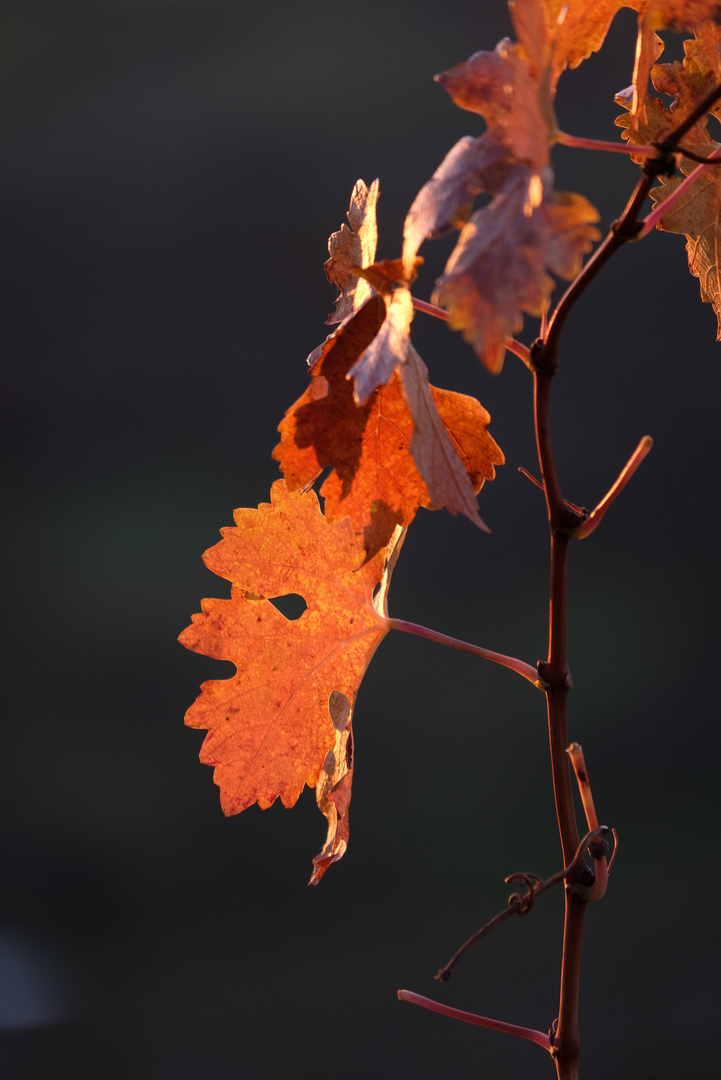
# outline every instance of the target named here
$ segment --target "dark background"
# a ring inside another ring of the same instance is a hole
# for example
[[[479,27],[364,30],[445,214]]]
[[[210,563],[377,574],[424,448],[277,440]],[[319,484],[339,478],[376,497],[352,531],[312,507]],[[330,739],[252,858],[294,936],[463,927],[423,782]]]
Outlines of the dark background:
[[[457,137],[482,131],[480,119],[456,109],[431,77],[510,32],[503,0],[370,0],[362,5],[211,0],[5,0],[0,17],[2,88],[2,245],[5,357],[3,776],[0,813],[0,1067],[7,1080],[336,1077],[552,1077],[537,1048],[397,1003],[400,985],[469,1009],[547,1030],[557,1011],[561,894],[545,896],[529,918],[506,923],[440,988],[431,977],[459,943],[505,903],[504,874],[524,868],[547,875],[559,868],[542,696],[504,670],[400,634],[385,640],[363,684],[356,711],[357,762],[349,853],[314,891],[305,885],[325,831],[310,791],[295,806],[223,819],[210,770],[196,762],[202,733],[183,729],[183,713],[218,666],[175,643],[202,596],[228,594],[199,561],[235,508],[268,500],[277,422],[306,385],[305,356],[324,338],[334,295],[323,274],[327,235],[340,226],[355,179],[381,177],[379,258],[398,256],[404,211]],[[620,831],[620,852],[606,902],[588,912],[582,1002],[583,1080],[664,1080],[713,1074],[718,1006],[718,408],[720,371],[715,319],[687,272],[682,238],[656,234],[618,254],[569,320],[554,403],[557,454],[565,495],[592,507],[645,432],[656,448],[597,533],[571,552],[571,737],[583,742],[600,817]],[[394,578],[391,613],[535,662],[546,648],[547,540],[542,497],[516,470],[534,467],[529,373],[511,355],[495,380],[442,324],[418,317],[413,336],[436,384],[480,396],[508,462],[480,497],[491,538],[447,514],[419,513]],[[635,17],[621,13],[603,54],[560,80],[560,125],[597,138],[615,138],[613,94],[631,82]],[[558,188],[585,192],[607,223],[622,210],[637,173],[624,157],[555,150]],[[429,245],[417,295],[428,297],[453,238]]]

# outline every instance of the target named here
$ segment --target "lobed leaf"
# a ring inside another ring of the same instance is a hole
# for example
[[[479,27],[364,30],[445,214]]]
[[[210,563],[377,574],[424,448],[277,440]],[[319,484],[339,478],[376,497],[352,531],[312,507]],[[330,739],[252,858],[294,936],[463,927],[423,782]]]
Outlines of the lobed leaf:
[[[630,117],[623,115],[615,123],[624,129],[622,137],[647,144],[661,139],[684,119],[721,79],[719,52],[721,45],[721,28],[713,22],[708,22],[696,30],[694,39],[684,43],[685,61],[655,66],[652,70],[654,88],[675,98],[672,107],[667,108],[659,98],[647,98],[645,120],[633,132]],[[685,235],[689,271],[700,280],[701,301],[711,303],[717,317],[717,339],[721,341],[721,271],[719,267],[719,251],[721,247],[721,175],[718,166],[704,173],[673,205],[657,224],[658,230]],[[709,135],[706,116],[687,133],[681,145],[704,157],[710,156],[720,145]],[[663,203],[682,182],[678,177],[666,177],[650,193],[656,207]],[[682,155],[680,169],[686,176],[696,169],[698,163]],[[712,111],[718,116],[720,107],[717,103]]]
[[[655,32],[660,30],[695,31],[705,25],[721,22],[721,4],[707,0],[629,0],[627,5],[638,12],[638,35],[633,80],[633,99],[631,107],[630,128],[635,132],[644,124],[647,118],[649,76],[656,61],[663,51],[664,43]]]
[[[478,138],[464,136],[449,152],[433,176],[418,193],[407,215],[404,226],[403,262],[406,267],[411,266],[421,244],[426,238],[441,235],[451,228],[461,228],[469,217],[475,197],[482,192],[493,192],[499,190],[516,162],[502,139],[488,133]]]
[[[598,220],[598,213],[585,198],[576,194],[552,192],[528,214],[528,171],[519,165],[506,186],[488,206],[475,213],[463,229],[456,247],[436,288],[433,301],[447,308],[452,327],[462,330],[484,364],[493,372],[501,371],[505,352],[505,340],[521,331],[524,313],[540,316],[547,306],[554,283],[549,271],[569,280],[580,271],[582,257],[601,236],[592,223]]]
[[[314,492],[292,493],[281,479],[273,485],[270,504],[235,511],[235,526],[221,530],[223,539],[203,555],[208,568],[233,583],[231,600],[203,600],[201,612],[178,638],[188,649],[236,664],[236,674],[230,679],[205,682],[186,716],[186,725],[207,730],[200,761],[213,766],[225,814],[237,814],[254,803],[267,809],[278,797],[287,808],[295,804],[305,784],[315,787],[323,771],[322,801],[327,802],[348,771],[337,777],[328,755],[339,750],[337,736],[349,732],[350,711],[341,725],[337,706],[343,697],[352,711],[360,681],[376,648],[389,629],[386,602],[393,552],[391,547],[361,567],[363,555],[348,520],[332,523],[324,519]],[[308,608],[298,620],[287,620],[269,600],[292,592],[304,597]],[[347,816],[351,780],[346,780],[343,800],[336,803],[336,814]],[[341,855],[341,837],[332,843],[331,858]]]

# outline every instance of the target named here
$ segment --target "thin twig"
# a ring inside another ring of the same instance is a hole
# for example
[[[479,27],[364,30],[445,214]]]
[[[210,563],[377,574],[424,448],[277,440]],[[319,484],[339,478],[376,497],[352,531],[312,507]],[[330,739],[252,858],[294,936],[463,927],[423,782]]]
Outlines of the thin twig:
[[[588,537],[599,525],[606,511],[623,489],[653,447],[653,439],[646,434],[641,440],[609,491],[574,532],[575,538],[580,539]]]
[[[580,842],[574,858],[567,867],[544,880],[537,879],[537,875],[525,875],[513,874],[504,879],[506,883],[523,878],[536,878],[535,884],[529,885],[528,892],[523,895],[514,894],[509,899],[508,906],[496,915],[477,931],[462,945],[445,965],[433,977],[442,983],[449,979],[453,969],[462,958],[484,937],[513,914],[525,914],[530,911],[537,896],[568,878],[585,866],[585,853],[588,845],[608,832],[608,826],[598,826],[588,832]]]
[[[647,158],[640,178],[621,216],[560,299],[550,319],[546,336],[534,344],[531,351],[534,374],[534,406],[537,448],[548,512],[551,541],[551,575],[549,603],[549,661],[539,664],[539,674],[550,684],[546,690],[553,785],[560,837],[566,864],[578,836],[574,809],[569,764],[565,751],[567,745],[566,722],[567,695],[572,682],[567,662],[566,639],[566,587],[568,543],[582,522],[563,500],[554,459],[550,430],[550,386],[559,366],[559,341],[566,321],[576,302],[613,254],[626,242],[637,239],[648,221],[639,221],[646,199],[657,176],[673,168],[671,157],[684,135],[721,95],[720,84],[656,147],[658,154]],[[582,935],[587,900],[582,891],[568,887],[565,891],[565,913],[559,1010],[552,1051],[560,1080],[577,1080],[580,1046],[578,1013]]]
[[[564,499],[563,501],[565,506],[585,520],[588,515],[588,511],[584,508],[576,505]],[[538,480],[527,470],[523,467],[518,466],[518,471],[534,484],[540,491],[544,492],[544,485]]]
[[[412,296],[412,307],[416,310],[440,319],[444,321],[449,321],[448,313],[442,308],[429,302],[421,300]]]
[[[567,749],[577,781],[586,819],[589,829],[597,828],[598,822],[596,811],[582,747],[574,741]],[[608,867],[606,857],[609,847],[607,841],[601,840],[591,844],[589,851],[595,863],[595,875],[593,883],[588,890],[584,892],[584,899],[588,902],[597,902],[603,898],[607,890],[608,878]]]
[[[480,647],[438,632],[429,628],[400,619],[390,618],[388,621],[391,628],[415,635],[480,657],[489,660],[514,671],[529,681],[539,689],[545,689],[545,684],[536,667],[516,658],[485,649]]]
[[[445,309],[426,301],[421,300],[412,296],[412,305],[415,310],[432,316],[447,322],[449,321],[449,316]],[[530,367],[530,349],[522,343],[514,339],[507,339],[504,343],[506,349],[521,359],[526,366]]]
[[[721,160],[721,146],[706,163],[700,164],[672,191],[668,197],[657,204],[651,212],[643,219],[637,239],[641,239],[653,231],[659,221],[671,211],[673,207],[693,184],[706,172]]]
[[[657,145],[664,152],[675,151],[682,138],[700,119],[708,113],[717,100],[721,99],[721,83],[712,90],[676,128]]]
[[[658,152],[657,148],[651,145],[641,145],[600,140],[576,136],[563,132],[558,132],[556,136],[557,143],[573,148],[594,150],[640,156],[651,158],[657,156]]]

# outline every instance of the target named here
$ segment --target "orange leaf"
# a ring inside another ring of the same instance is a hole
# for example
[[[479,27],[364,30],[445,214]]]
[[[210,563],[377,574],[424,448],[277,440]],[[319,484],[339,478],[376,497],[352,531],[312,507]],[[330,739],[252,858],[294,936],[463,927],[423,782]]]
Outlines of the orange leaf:
[[[524,21],[532,28],[539,2],[543,5],[547,32],[551,48],[552,88],[556,85],[559,76],[566,66],[574,68],[601,48],[613,18],[624,7],[638,12],[638,35],[634,81],[637,85],[636,102],[633,113],[642,116],[648,77],[652,64],[659,54],[655,30],[694,30],[708,20],[718,21],[721,5],[713,0],[515,0],[513,22],[520,41],[538,40],[538,33],[524,32]]]
[[[416,384],[426,378],[425,368],[410,345],[411,364],[398,367],[403,381],[394,373],[387,384],[374,391],[363,406],[356,405],[348,372],[378,330],[385,309],[382,297],[375,295],[326,343],[311,371],[311,386],[287,412],[279,427],[282,442],[273,450],[291,490],[308,487],[328,465],[332,470],[319,492],[325,498],[325,515],[332,521],[348,515],[370,558],[386,545],[396,525],[409,525],[419,506],[447,506],[454,513],[462,512],[476,520],[478,512],[473,493],[479,491],[485,480],[494,478],[494,465],[503,463],[503,454],[486,430],[490,417],[476,399],[425,385],[425,392]],[[464,473],[465,489],[457,471]]]
[[[630,0],[626,5],[637,10],[647,26],[655,30],[668,29],[678,31],[693,31],[706,21],[721,22],[721,4],[712,0]]]
[[[663,51],[664,43],[655,32],[661,30],[694,31],[721,21],[721,4],[708,0],[627,0],[627,5],[638,12],[638,32],[633,81],[633,99],[631,107],[630,127],[634,132],[647,121],[648,80],[654,64]]]
[[[542,0],[547,28],[552,45],[552,83],[555,88],[559,76],[566,67],[575,68],[602,46],[613,18],[621,8],[633,6],[632,0]],[[516,7],[527,6],[529,0],[516,0]]]
[[[630,116],[620,116],[615,123],[624,128],[623,137],[642,143],[658,141],[693,111],[721,79],[721,63],[719,56],[721,29],[711,21],[696,29],[695,40],[684,41],[685,57],[683,62],[657,65],[651,70],[655,89],[674,97],[673,107],[667,108],[657,97],[647,97],[644,121],[632,133]],[[721,267],[719,263],[719,250],[721,246],[721,177],[718,166],[705,172],[674,204],[656,225],[660,230],[685,235],[689,270],[699,279],[702,301],[711,303],[717,317],[717,339],[721,341]],[[719,144],[713,140],[707,129],[707,118],[703,117],[685,136],[680,145],[705,158],[718,150]],[[681,182],[679,177],[665,177],[650,193],[656,207],[663,203]],[[681,170],[686,176],[696,169],[698,163],[687,157],[681,157]],[[721,107],[718,102],[711,111],[718,117]]]
[[[185,716],[187,725],[209,730],[200,753],[202,762],[213,766],[224,812],[231,816],[256,802],[265,809],[279,797],[287,808],[295,804],[305,784],[315,786],[323,769],[329,776],[329,752],[336,753],[340,695],[352,709],[361,679],[378,645],[388,630],[386,599],[392,560],[384,567],[384,553],[361,567],[363,555],[348,520],[330,524],[322,515],[314,492],[290,493],[283,480],[275,482],[271,492],[271,503],[235,511],[236,526],[221,530],[223,539],[203,556],[209,569],[233,583],[231,600],[203,600],[203,611],[180,636],[181,643],[193,651],[235,663],[238,672],[230,679],[203,683],[201,694]],[[298,620],[288,620],[268,598],[300,593],[308,607]],[[344,733],[348,726],[349,716],[342,723]]]

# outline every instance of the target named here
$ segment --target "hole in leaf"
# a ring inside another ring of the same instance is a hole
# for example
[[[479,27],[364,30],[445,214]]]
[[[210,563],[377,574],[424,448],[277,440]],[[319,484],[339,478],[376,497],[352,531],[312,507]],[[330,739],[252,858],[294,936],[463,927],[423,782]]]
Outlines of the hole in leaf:
[[[298,594],[289,594],[280,597],[270,598],[270,602],[290,621],[296,621],[300,618],[307,608],[306,600]]]

